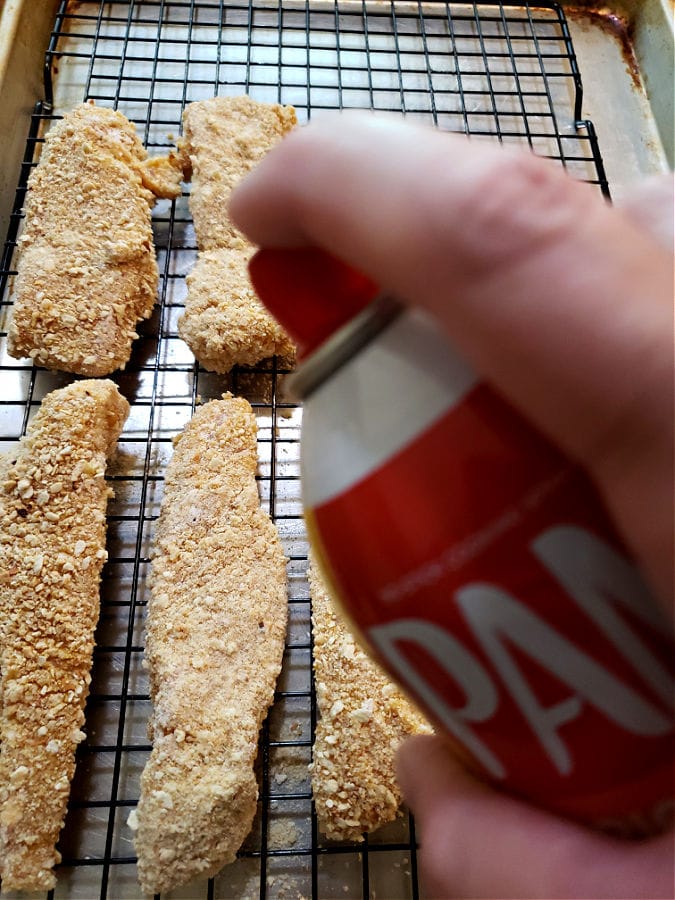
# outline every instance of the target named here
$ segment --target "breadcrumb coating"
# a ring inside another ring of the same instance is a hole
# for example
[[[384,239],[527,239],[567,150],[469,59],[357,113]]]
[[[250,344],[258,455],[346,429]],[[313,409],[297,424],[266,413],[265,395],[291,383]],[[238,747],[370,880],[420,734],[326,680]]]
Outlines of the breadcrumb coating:
[[[183,137],[180,145],[181,151],[187,158],[192,182],[190,205],[198,245],[201,250],[238,246],[248,242],[227,217],[227,209],[231,193],[235,186],[254,166],[258,164],[276,143],[298,123],[293,107],[258,102],[247,96],[232,97],[217,97],[191,103],[186,108],[183,115]]]
[[[183,174],[182,167],[182,156],[172,150],[167,156],[160,156],[148,158],[142,162],[140,172],[143,185],[158,199],[175,199],[181,195]]]
[[[313,795],[321,832],[329,839],[363,841],[363,832],[370,832],[396,818],[401,801],[401,793],[395,778],[395,753],[402,740],[410,734],[431,733],[432,729],[419,712],[357,644],[343,620],[336,611],[316,562],[312,559],[308,573],[311,594],[314,649],[314,671],[320,719],[317,723],[311,768]]]
[[[56,885],[52,867],[61,859],[54,848],[64,820],[75,763],[75,747],[83,739],[84,707],[90,681],[95,626],[99,615],[99,580],[105,559],[106,505],[111,492],[104,479],[106,463],[130,409],[113,382],[84,380],[48,394],[16,450],[13,463],[4,466],[0,496],[0,663],[3,704],[0,719],[0,872],[4,889],[47,890]]]
[[[4,643],[4,636],[7,623],[7,619],[3,613],[3,577],[4,571],[0,568],[0,718],[2,713],[2,650]],[[7,483],[10,471],[16,460],[16,447],[10,451],[0,454],[0,491],[2,487],[6,481]],[[0,493],[0,514],[5,515],[2,511],[2,496]],[[0,753],[1,751],[1,739],[2,735],[0,730]],[[0,878],[2,869],[0,864]]]
[[[178,331],[202,365],[217,372],[226,373],[234,364],[253,364],[276,353],[293,363],[295,347],[281,327],[273,320],[251,288],[246,265],[254,249],[230,221],[227,212],[230,195],[235,186],[297,122],[294,108],[257,102],[246,96],[214,98],[189,104],[183,115],[184,133],[180,146],[186,177],[192,179],[190,206],[200,253],[197,264],[189,279],[185,313],[178,323]]]
[[[276,528],[261,508],[255,478],[257,464],[256,423],[249,402],[229,395],[200,407],[177,441],[167,472],[165,490],[154,543],[146,647],[153,711],[149,728],[154,747],[141,777],[141,795],[135,818],[139,881],[147,894],[173,889],[197,876],[211,876],[232,860],[254,822],[258,792],[254,769],[260,726],[273,699],[276,680],[281,668],[287,620],[286,560]]]
[[[148,317],[154,305],[159,275],[153,246],[150,211],[156,196],[177,196],[181,171],[175,161],[149,160],[132,124],[121,113],[85,102],[64,116],[47,134],[39,163],[29,178],[24,232],[19,240],[13,314],[8,333],[8,351],[14,358],[29,357],[45,367],[91,376],[106,375],[128,363],[138,321]]]
[[[189,310],[179,323],[179,332],[204,367],[220,373],[228,373],[234,364],[252,365],[277,353],[291,365],[294,358],[294,347],[281,327],[266,311],[255,295],[247,274],[247,265],[252,248],[220,248],[200,253],[195,267],[187,277]]]

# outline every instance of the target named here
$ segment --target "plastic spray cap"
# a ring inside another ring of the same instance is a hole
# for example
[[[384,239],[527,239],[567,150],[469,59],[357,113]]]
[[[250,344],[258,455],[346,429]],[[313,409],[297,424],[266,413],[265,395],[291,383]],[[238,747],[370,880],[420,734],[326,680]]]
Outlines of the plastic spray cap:
[[[379,293],[379,287],[365,276],[324,251],[314,247],[287,249],[263,249],[257,252],[248,264],[252,283],[261,300],[298,346],[298,358],[304,359],[372,302]]]

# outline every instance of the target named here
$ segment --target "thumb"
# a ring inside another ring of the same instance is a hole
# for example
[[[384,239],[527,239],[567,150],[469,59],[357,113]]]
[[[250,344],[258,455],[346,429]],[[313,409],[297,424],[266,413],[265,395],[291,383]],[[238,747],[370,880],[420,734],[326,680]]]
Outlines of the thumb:
[[[592,832],[501,794],[473,778],[462,768],[439,737],[413,737],[402,745],[397,758],[398,776],[405,798],[415,815],[420,835],[420,855],[423,883],[427,896],[434,898],[574,898],[662,898],[671,897],[673,856],[671,836],[640,844],[617,841]]]

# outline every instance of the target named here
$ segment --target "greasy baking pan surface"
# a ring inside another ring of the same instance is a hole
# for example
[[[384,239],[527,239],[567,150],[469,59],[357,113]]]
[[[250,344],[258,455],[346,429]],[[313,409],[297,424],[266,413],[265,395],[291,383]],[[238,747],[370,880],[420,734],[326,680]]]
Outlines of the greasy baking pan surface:
[[[301,123],[333,109],[360,107],[397,111],[446,129],[532,147],[607,194],[608,189],[592,122],[580,121],[582,84],[564,14],[556,3],[532,3],[527,9],[508,3],[432,3],[289,0],[280,2],[185,2],[75,3],[62,1],[55,22],[47,59],[44,100],[35,109],[0,272],[0,452],[16,443],[45,393],[72,379],[10,358],[5,350],[11,275],[26,181],[50,122],[85,98],[119,109],[134,122],[151,155],[164,152],[178,132],[185,103],[219,94],[249,94],[259,100],[294,104]],[[408,814],[361,844],[335,844],[320,837],[312,807],[307,768],[316,715],[312,681],[306,533],[301,515],[299,467],[300,408],[282,399],[283,372],[275,361],[220,377],[198,367],[176,331],[185,296],[185,278],[197,255],[187,201],[189,187],[178,201],[157,203],[153,218],[160,273],[159,305],[141,330],[127,369],[112,376],[133,407],[109,475],[116,495],[109,507],[109,562],[105,566],[92,688],[87,708],[86,740],[80,747],[68,818],[59,846],[63,856],[54,897],[140,897],[128,818],[138,799],[140,773],[150,749],[145,730],[149,710],[148,687],[142,657],[149,552],[173,436],[186,424],[198,401],[218,397],[228,388],[251,401],[259,426],[259,484],[262,500],[278,525],[290,563],[290,629],[276,701],[262,733],[259,761],[260,797],[255,825],[236,862],[214,879],[174,893],[175,897],[341,897],[416,898],[418,894],[414,825]]]

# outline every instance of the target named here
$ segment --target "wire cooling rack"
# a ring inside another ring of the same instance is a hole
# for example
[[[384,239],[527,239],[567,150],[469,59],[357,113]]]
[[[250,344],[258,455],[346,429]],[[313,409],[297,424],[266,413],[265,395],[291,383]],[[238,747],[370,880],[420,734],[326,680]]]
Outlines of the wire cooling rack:
[[[8,357],[5,346],[13,259],[27,180],[49,122],[85,98],[119,109],[132,119],[151,154],[164,152],[178,133],[184,104],[216,95],[248,93],[258,100],[294,104],[301,122],[334,109],[354,107],[395,111],[445,129],[525,145],[538,154],[556,159],[577,178],[609,191],[592,123],[582,120],[582,84],[564,14],[557,3],[417,3],[382,0],[299,0],[232,2],[60,2],[45,65],[45,94],[33,116],[0,272],[0,451],[16,443],[45,394],[72,379]],[[186,193],[175,202],[158,202],[153,218],[161,279],[154,315],[142,325],[129,366],[113,377],[132,406],[109,477],[116,493],[109,507],[109,560],[105,568],[92,687],[86,714],[87,739],[80,748],[67,821],[60,844],[63,859],[53,897],[130,898],[139,896],[128,816],[138,799],[140,774],[150,749],[145,730],[150,705],[142,655],[149,552],[173,436],[187,423],[199,399],[219,397],[227,388],[250,399],[257,417],[260,497],[279,528],[289,560],[290,629],[275,702],[262,734],[259,758],[260,798],[255,825],[236,862],[214,878],[164,896],[206,897],[418,898],[414,822],[406,815],[360,844],[335,844],[319,837],[307,772],[316,713],[311,671],[310,606],[306,576],[307,546],[299,490],[300,408],[283,400],[280,385],[285,374],[274,361],[219,377],[200,368],[177,333],[177,319],[184,306],[185,277],[197,257]]]

